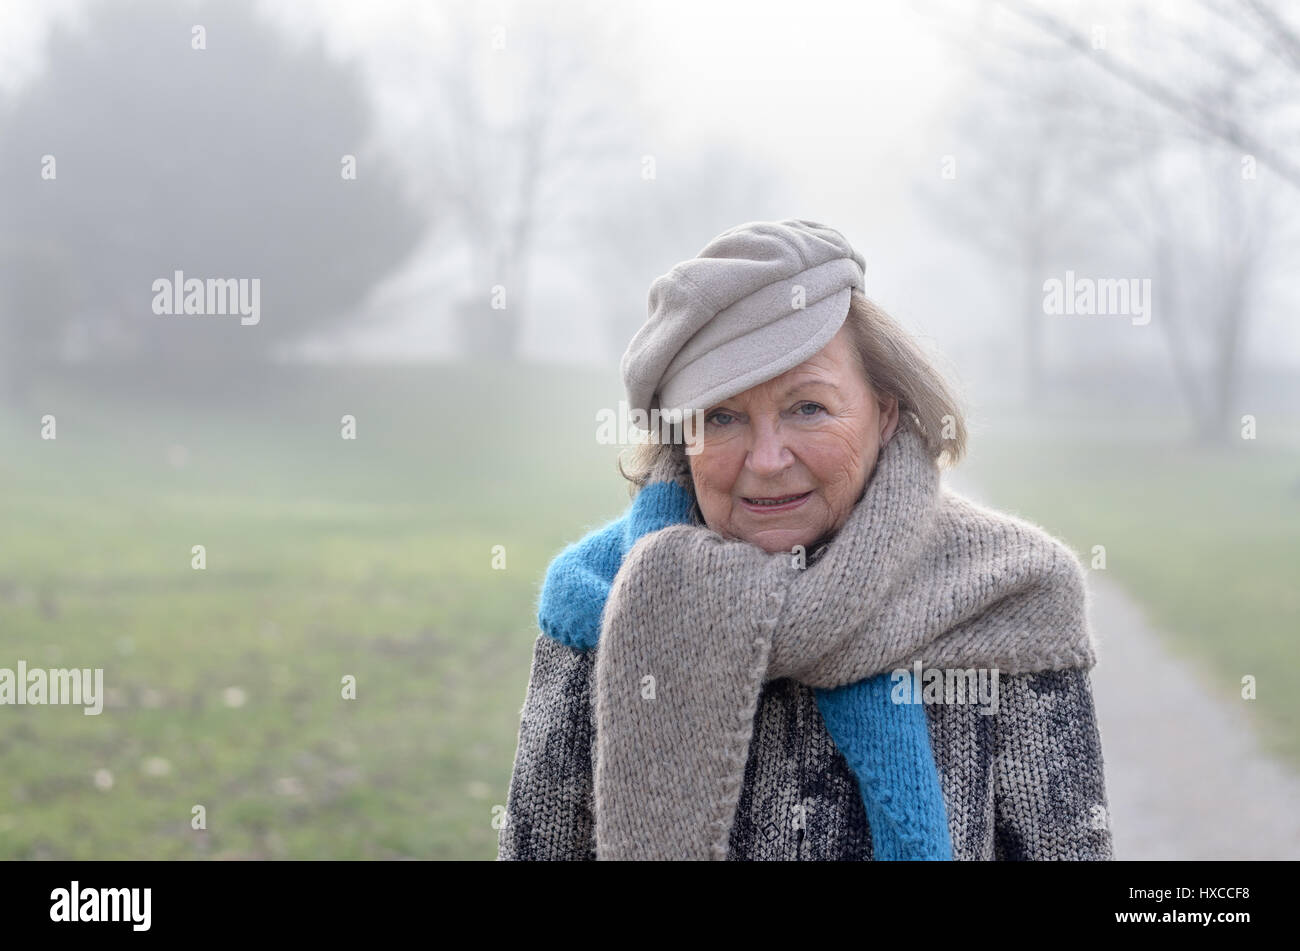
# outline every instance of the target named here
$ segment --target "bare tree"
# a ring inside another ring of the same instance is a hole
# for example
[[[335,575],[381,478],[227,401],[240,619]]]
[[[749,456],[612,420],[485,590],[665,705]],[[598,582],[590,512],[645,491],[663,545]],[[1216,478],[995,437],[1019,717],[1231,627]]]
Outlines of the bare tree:
[[[509,360],[517,358],[522,330],[532,304],[532,270],[542,245],[564,241],[564,234],[602,197],[591,190],[604,168],[635,153],[636,132],[628,112],[629,89],[608,60],[632,43],[616,29],[601,35],[552,5],[519,5],[517,18],[498,24],[467,5],[453,8],[444,23],[443,53],[432,60],[422,51],[413,69],[428,91],[427,121],[420,135],[408,138],[425,188],[422,198],[435,216],[446,250],[461,246],[468,250],[468,273],[449,293],[464,349],[470,357]],[[504,290],[504,309],[494,297],[494,287]]]
[[[1083,33],[1040,6],[1023,0],[999,0],[1000,4],[1022,19],[1081,55],[1090,63],[1141,94],[1189,125],[1203,137],[1219,140],[1255,157],[1294,187],[1300,188],[1300,167],[1284,150],[1274,147],[1265,135],[1251,129],[1240,114],[1222,112],[1213,101],[1189,95],[1181,89],[1113,56],[1095,56],[1091,40]],[[1274,49],[1279,43],[1288,51],[1295,36],[1277,11],[1262,0],[1240,0],[1242,13],[1252,12],[1262,25],[1266,46]],[[1205,33],[1198,48],[1205,52],[1205,63],[1223,64],[1228,58],[1221,41],[1227,38],[1225,33]]]
[[[1031,274],[1038,261],[1030,250],[1044,240],[1035,211],[1046,211],[1048,243],[1074,240],[1075,252],[1130,269],[1134,261],[1152,276],[1160,330],[1197,439],[1211,443],[1228,438],[1243,371],[1243,343],[1262,299],[1272,253],[1293,245],[1294,235],[1283,232],[1264,185],[1246,173],[1257,163],[1291,186],[1300,181],[1287,153],[1265,142],[1265,131],[1276,127],[1274,81],[1279,71],[1276,57],[1256,55],[1265,21],[1234,31],[1203,16],[1186,21],[1149,20],[1140,10],[1129,24],[1147,54],[1141,70],[1094,46],[1091,38],[1026,0],[1004,0],[999,4],[1032,28],[1025,36],[966,30],[981,42],[998,44],[1012,65],[983,69],[1002,99],[1001,107],[981,110],[971,141],[1001,159],[983,203],[974,202],[971,224],[984,221]],[[1033,156],[1025,157],[1006,142],[1008,123],[992,117],[1026,107],[1041,129],[1057,129],[1058,136],[1038,135],[1017,145]],[[1045,207],[1032,199],[1043,190],[1036,168],[1065,170],[1062,203]],[[1042,320],[1026,309],[1025,331],[1032,351]],[[1051,66],[1025,78],[1028,65],[1047,62]],[[1178,74],[1177,93],[1159,74]],[[1063,222],[1062,208],[1075,212]]]
[[[1234,412],[1243,372],[1243,344],[1258,307],[1271,252],[1294,241],[1280,231],[1277,210],[1251,181],[1242,179],[1240,155],[1222,143],[1203,143],[1194,149],[1166,144],[1152,145],[1152,156],[1133,167],[1131,174],[1116,189],[1117,207],[1130,210],[1132,240],[1151,263],[1159,326],[1185,406],[1193,422],[1196,438],[1203,443],[1223,443],[1235,433]],[[1218,91],[1225,109],[1235,94],[1231,82]]]
[[[1126,149],[1110,147],[1115,125],[1090,84],[1080,81],[1077,65],[1037,45],[1016,46],[1008,58],[1006,49],[981,38],[987,31],[964,29],[950,32],[949,39],[966,53],[974,77],[961,100],[954,102],[954,151],[921,192],[923,202],[943,229],[965,241],[994,267],[1008,291],[1022,346],[1022,394],[1028,405],[1038,405],[1048,394],[1047,320],[1043,302],[1043,283],[1058,261],[1081,261],[1097,255],[1115,224],[1102,193],[1110,176],[1132,159]]]

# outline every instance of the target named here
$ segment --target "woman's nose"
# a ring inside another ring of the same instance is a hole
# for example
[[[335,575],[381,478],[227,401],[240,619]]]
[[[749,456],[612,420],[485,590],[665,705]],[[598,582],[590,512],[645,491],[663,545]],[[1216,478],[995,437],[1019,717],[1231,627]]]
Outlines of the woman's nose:
[[[748,465],[756,475],[769,476],[777,474],[789,467],[793,460],[793,455],[786,444],[785,439],[778,424],[772,421],[756,421],[751,428],[751,443],[748,460]]]

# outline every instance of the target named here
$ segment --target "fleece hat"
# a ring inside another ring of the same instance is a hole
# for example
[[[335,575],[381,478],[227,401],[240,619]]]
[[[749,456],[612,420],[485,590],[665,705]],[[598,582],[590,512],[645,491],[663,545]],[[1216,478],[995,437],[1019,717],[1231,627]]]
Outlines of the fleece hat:
[[[814,221],[790,219],[744,223],[717,236],[694,258],[684,261],[653,281],[649,293],[649,317],[631,341],[619,364],[632,413],[703,409],[794,368],[822,349],[841,328],[849,310],[851,289],[864,287],[865,260],[838,231]]]

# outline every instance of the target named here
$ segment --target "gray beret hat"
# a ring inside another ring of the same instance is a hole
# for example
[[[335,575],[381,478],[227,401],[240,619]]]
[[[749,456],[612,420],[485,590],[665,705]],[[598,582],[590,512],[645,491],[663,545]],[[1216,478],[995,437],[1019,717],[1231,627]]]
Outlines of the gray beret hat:
[[[696,257],[683,262],[653,281],[649,293],[649,316],[624,352],[620,367],[631,411],[704,409],[797,366],[822,349],[839,330],[847,316],[852,288],[864,288],[865,261],[839,231],[808,219],[746,222],[715,237]]]

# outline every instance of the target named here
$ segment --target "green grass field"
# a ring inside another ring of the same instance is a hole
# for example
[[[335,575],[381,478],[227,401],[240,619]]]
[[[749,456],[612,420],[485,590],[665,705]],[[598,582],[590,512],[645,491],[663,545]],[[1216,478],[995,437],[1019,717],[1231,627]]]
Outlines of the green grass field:
[[[595,444],[596,410],[620,399],[616,377],[550,369],[438,367],[285,371],[272,393],[189,393],[187,400],[96,396],[93,385],[49,385],[26,414],[0,413],[0,667],[103,667],[108,699],[101,716],[84,716],[79,707],[0,706],[0,858],[494,858],[493,807],[504,805],[535,632],[534,602],[545,565],[561,546],[623,509],[628,492],[613,467],[617,448]],[[1084,551],[1106,543],[1110,568],[1190,652],[1228,672],[1255,672],[1277,746],[1299,755],[1296,567],[1298,453],[1260,447],[1212,460],[1160,447],[1116,456],[1112,436],[1096,432],[1085,441],[981,439],[973,464],[1000,504],[1039,520]],[[57,440],[40,439],[40,416],[57,417]],[[343,414],[357,417],[357,440],[339,438]],[[205,806],[207,830],[191,829],[193,806]],[[206,570],[190,567],[195,544],[206,546]],[[356,677],[357,700],[341,697],[343,676]],[[506,570],[491,567],[496,545],[506,549]]]
[[[534,598],[546,561],[561,545],[626,504],[626,488],[613,468],[617,448],[594,444],[596,405],[617,400],[592,375],[514,370],[420,369],[298,372],[276,404],[180,409],[156,399],[107,404],[72,388],[40,396],[33,415],[2,418],[0,467],[0,666],[103,667],[108,704],[98,718],[73,707],[0,706],[0,858],[186,858],[191,857],[494,858],[493,806],[504,804],[535,632]],[[40,440],[40,415],[56,416],[57,440]],[[357,417],[357,440],[340,438],[342,415]],[[195,804],[206,808],[207,831],[190,828]],[[356,677],[357,700],[342,699],[343,676]],[[190,567],[195,544],[206,547],[206,570]],[[495,545],[505,548],[506,570],[491,567]]]

